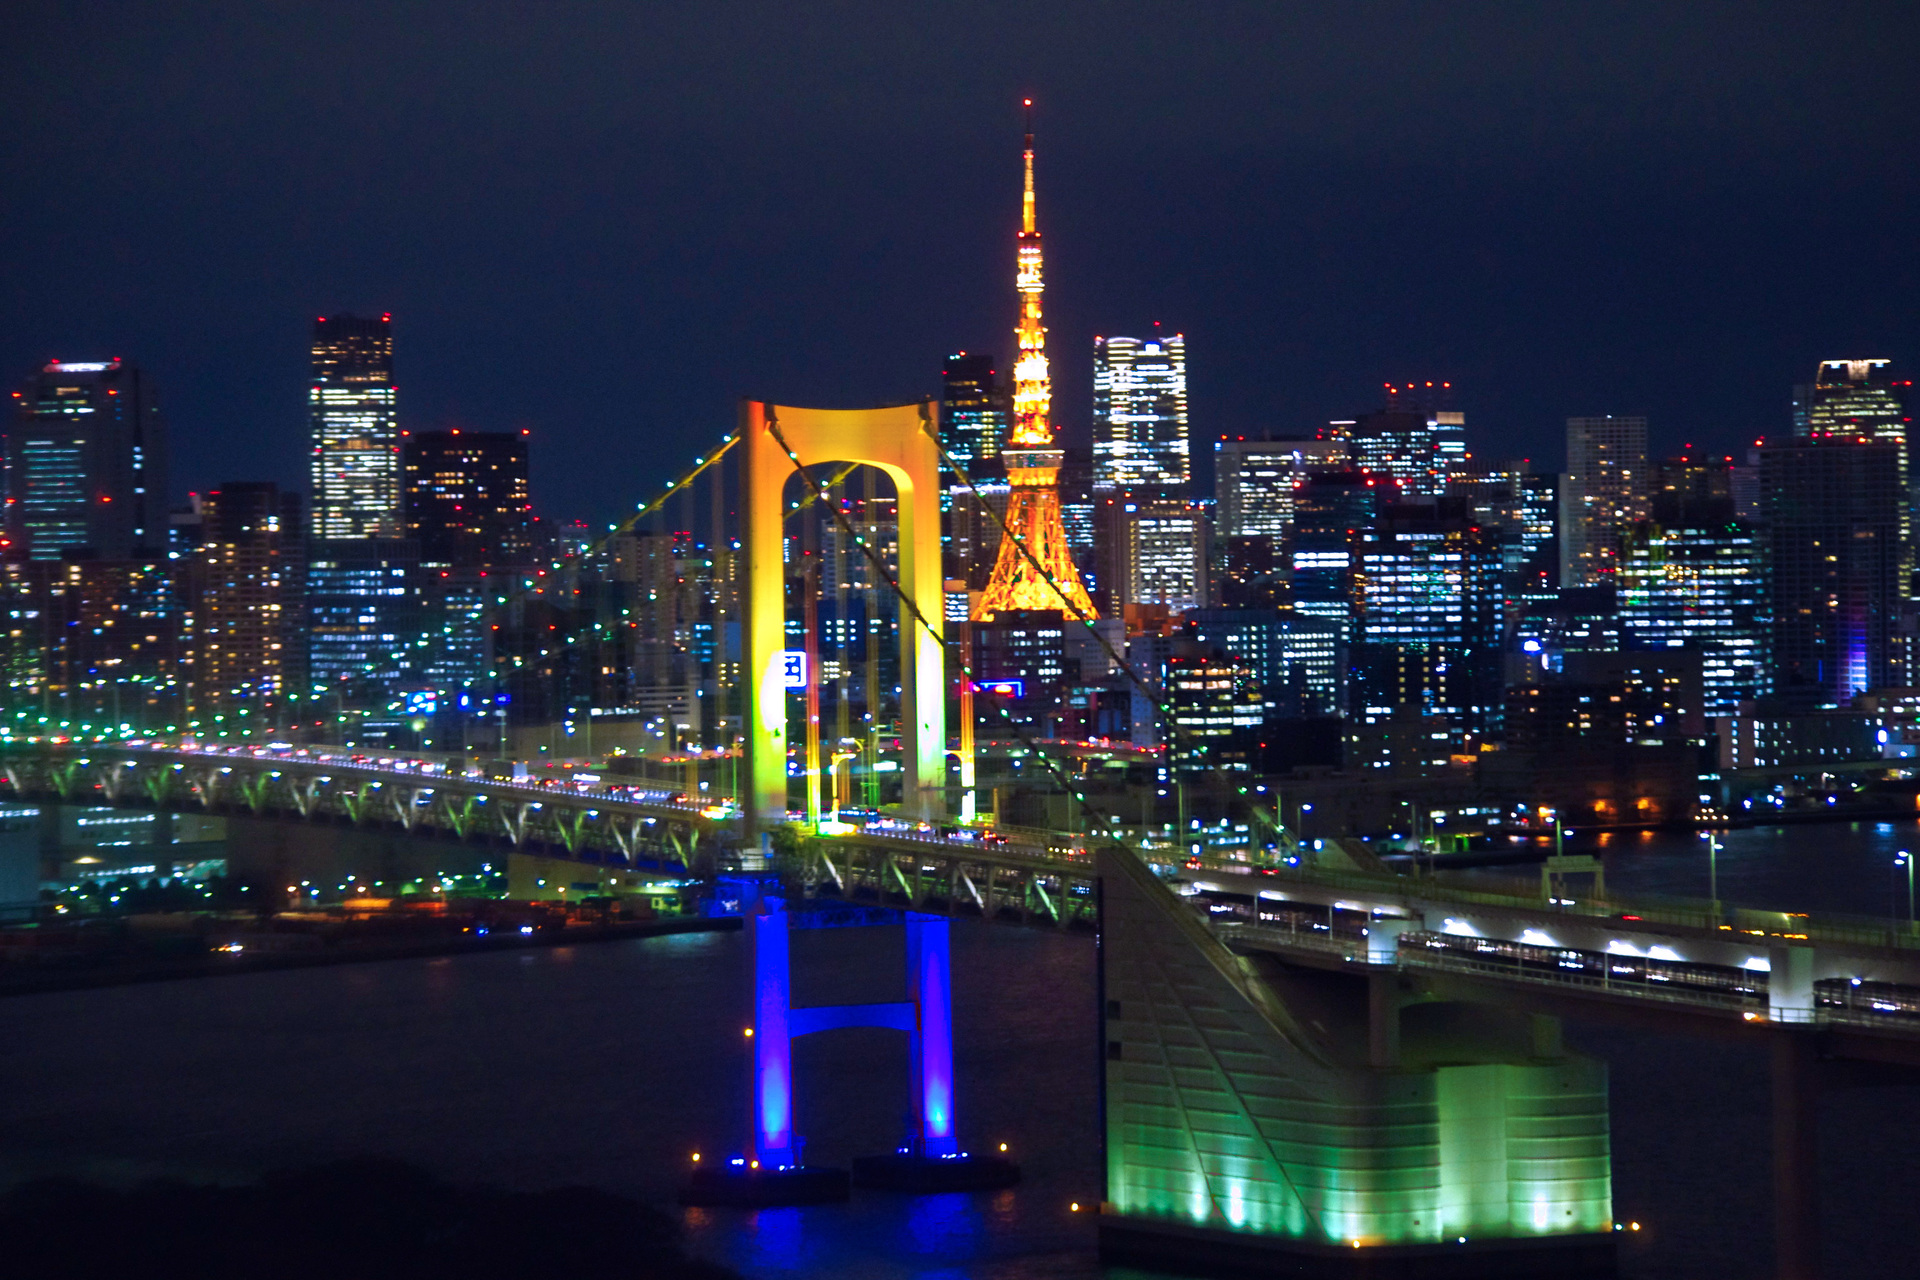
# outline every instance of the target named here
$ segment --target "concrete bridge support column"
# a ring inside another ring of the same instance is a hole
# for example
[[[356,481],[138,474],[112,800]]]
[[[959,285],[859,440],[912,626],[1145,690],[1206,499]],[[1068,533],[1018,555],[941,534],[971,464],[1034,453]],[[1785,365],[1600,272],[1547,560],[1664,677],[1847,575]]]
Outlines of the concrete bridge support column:
[[[1776,1280],[1818,1280],[1820,1269],[1818,1152],[1818,1062],[1813,1034],[1782,1028],[1772,1034],[1772,1096],[1775,1263]]]
[[[1402,1004],[1398,972],[1388,969],[1368,973],[1369,1065],[1376,1068],[1394,1068],[1400,1064],[1400,1016]]]

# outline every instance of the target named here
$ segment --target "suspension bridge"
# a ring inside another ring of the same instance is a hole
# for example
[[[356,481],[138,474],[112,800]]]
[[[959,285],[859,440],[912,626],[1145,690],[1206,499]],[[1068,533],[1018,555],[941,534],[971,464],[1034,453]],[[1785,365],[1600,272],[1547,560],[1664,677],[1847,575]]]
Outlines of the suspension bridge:
[[[950,611],[935,511],[943,489],[988,521],[994,505],[940,447],[933,405],[829,412],[748,403],[738,429],[605,538],[500,600],[504,625],[545,639],[516,651],[518,689],[561,688],[551,707],[637,707],[645,735],[624,749],[696,762],[686,791],[606,776],[528,782],[461,765],[312,744],[139,739],[126,732],[11,739],[0,751],[6,785],[22,801],[228,814],[294,825],[368,828],[470,842],[619,875],[674,867],[692,876],[763,867],[779,875],[785,896],[907,909],[917,919],[964,916],[1100,933],[1108,1184],[1102,1236],[1113,1255],[1163,1263],[1267,1256],[1389,1260],[1410,1275],[1547,1259],[1564,1274],[1604,1273],[1613,1253],[1604,1065],[1566,1049],[1557,1031],[1564,1016],[1751,1039],[1774,1056],[1776,1222],[1781,1276],[1818,1273],[1814,1099],[1852,1070],[1920,1067],[1920,937],[1896,924],[1675,899],[1625,899],[1544,875],[1539,887],[1390,872],[1356,848],[1296,839],[1252,776],[1215,766],[1205,784],[1242,822],[1241,846],[1195,853],[1162,822],[1127,826],[1088,794],[1080,761],[996,699],[977,697],[962,611]],[[1004,825],[977,803],[976,711],[1075,814],[1069,828]],[[1208,762],[1205,740],[1185,741],[1157,686],[1069,603],[1063,619],[1151,704],[1184,757]],[[712,519],[707,541],[688,532],[700,510]]]

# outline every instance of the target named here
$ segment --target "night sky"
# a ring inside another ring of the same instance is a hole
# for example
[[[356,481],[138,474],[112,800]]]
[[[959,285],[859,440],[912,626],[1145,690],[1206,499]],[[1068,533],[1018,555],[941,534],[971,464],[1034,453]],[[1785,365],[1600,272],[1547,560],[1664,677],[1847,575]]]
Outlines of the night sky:
[[[611,518],[732,424],[738,396],[850,407],[934,394],[946,353],[1010,347],[1021,95],[1035,96],[1057,421],[1085,436],[1093,336],[1164,324],[1189,335],[1194,435],[1294,433],[1377,406],[1383,380],[1451,379],[1476,453],[1560,463],[1565,415],[1646,412],[1658,446],[1735,444],[1786,426],[1789,389],[1826,356],[1891,356],[1908,372],[1920,363],[1920,5],[1888,3],[1137,3],[981,5],[893,3],[24,3],[13,0],[0,79],[0,367],[12,384],[45,359],[136,358],[158,378],[174,432],[176,493],[239,478],[304,481],[306,345],[315,314],[391,310],[403,426],[532,429],[536,507],[549,518]]]

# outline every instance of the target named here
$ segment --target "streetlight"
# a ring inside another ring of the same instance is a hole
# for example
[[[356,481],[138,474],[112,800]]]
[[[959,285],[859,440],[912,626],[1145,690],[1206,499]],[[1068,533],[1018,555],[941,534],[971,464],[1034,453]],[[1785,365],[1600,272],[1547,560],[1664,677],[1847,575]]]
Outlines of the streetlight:
[[[1896,866],[1904,866],[1907,873],[1909,905],[1909,933],[1915,932],[1915,888],[1914,867],[1915,859],[1908,850],[1899,850],[1896,859]]]

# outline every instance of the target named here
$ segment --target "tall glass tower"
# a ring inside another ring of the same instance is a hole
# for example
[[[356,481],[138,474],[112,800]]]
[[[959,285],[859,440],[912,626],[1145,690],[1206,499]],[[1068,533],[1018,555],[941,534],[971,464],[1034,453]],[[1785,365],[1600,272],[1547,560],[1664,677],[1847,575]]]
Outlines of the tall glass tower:
[[[13,424],[5,440],[7,479],[6,527],[9,558],[51,560],[77,555],[106,560],[127,560],[165,548],[167,537],[166,433],[151,383],[134,364],[116,358],[102,362],[50,361],[13,394]]]
[[[977,464],[996,459],[1007,429],[1010,406],[996,372],[993,355],[961,352],[948,357],[944,365],[940,433],[942,447],[974,478],[978,478]]]
[[[1187,370],[1183,335],[1160,336],[1157,324],[1153,336],[1145,339],[1120,336],[1095,338],[1094,397],[1094,483],[1156,496],[1183,497],[1191,476],[1188,435]]]
[[[402,463],[393,384],[390,313],[373,319],[344,314],[317,319],[313,333],[310,402],[312,433],[311,459],[313,532],[320,539],[394,539],[402,536]]]

